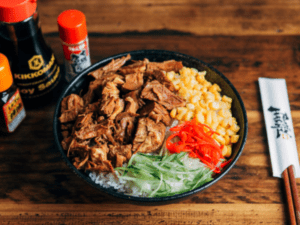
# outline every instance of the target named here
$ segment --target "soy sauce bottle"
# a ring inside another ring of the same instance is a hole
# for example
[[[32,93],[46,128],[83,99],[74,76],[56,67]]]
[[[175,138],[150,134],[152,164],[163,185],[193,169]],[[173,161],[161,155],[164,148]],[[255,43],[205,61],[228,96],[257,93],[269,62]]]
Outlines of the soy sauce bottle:
[[[0,1],[0,52],[4,53],[7,56],[11,63],[11,69],[13,74],[14,82],[18,87],[24,102],[39,100],[48,101],[43,97],[51,98],[54,89],[58,84],[61,77],[60,72],[60,68],[52,51],[43,38],[38,16],[36,0],[16,0],[8,1]]]

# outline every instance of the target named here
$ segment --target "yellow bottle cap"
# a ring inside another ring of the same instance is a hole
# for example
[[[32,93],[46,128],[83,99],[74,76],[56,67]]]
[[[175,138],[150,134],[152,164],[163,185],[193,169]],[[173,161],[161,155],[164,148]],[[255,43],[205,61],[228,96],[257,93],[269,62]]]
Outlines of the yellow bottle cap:
[[[6,56],[0,53],[0,92],[6,91],[13,83],[13,78],[10,67],[9,62]]]

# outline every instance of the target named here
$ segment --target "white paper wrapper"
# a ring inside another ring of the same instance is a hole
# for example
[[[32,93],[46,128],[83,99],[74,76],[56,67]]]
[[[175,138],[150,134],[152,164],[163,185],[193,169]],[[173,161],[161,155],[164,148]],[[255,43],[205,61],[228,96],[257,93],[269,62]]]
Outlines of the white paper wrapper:
[[[295,173],[295,177],[300,177],[300,171],[297,148],[295,138],[291,114],[286,84],[285,79],[258,78],[260,89],[264,115],[267,134],[272,167],[274,177],[282,177],[282,172],[289,166],[293,164]]]

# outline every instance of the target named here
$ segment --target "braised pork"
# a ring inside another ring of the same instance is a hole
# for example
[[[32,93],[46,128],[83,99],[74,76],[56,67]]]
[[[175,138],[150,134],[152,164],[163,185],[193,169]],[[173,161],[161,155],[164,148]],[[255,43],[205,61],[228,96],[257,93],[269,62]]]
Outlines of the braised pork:
[[[149,62],[147,65],[147,70],[162,70],[166,72],[174,71],[175,72],[179,72],[179,70],[183,68],[183,66],[182,62],[173,60],[167,60],[169,61],[159,62]]]
[[[155,102],[151,102],[145,106],[140,110],[139,114],[144,117],[148,117],[147,116],[154,120],[156,123],[163,122],[166,126],[170,126],[171,124],[171,118],[168,111],[167,112],[166,108],[159,104]]]
[[[157,151],[162,145],[164,140],[165,134],[165,130],[166,128],[163,123],[159,122],[160,123],[156,123],[151,119],[147,117],[143,117],[138,120],[138,125],[135,137],[133,141],[133,146],[132,151],[134,152],[151,153]]]
[[[64,98],[61,103],[61,114],[60,119],[63,139],[61,145],[76,168],[90,171],[103,172],[113,172],[115,167],[119,167],[130,160],[133,154],[137,152],[148,153],[154,152],[161,148],[164,141],[166,126],[169,126],[171,119],[169,113],[172,108],[185,105],[185,101],[176,95],[174,85],[166,78],[165,71],[179,71],[182,67],[182,63],[172,60],[159,63],[153,63],[146,59],[138,61],[134,61],[130,64],[126,64],[132,56],[128,55],[112,61],[107,65],[88,74],[96,79],[89,83],[88,90],[83,93],[82,98],[78,95],[72,94]]]
[[[141,98],[142,98],[158,102],[169,110],[171,110],[176,107],[185,106],[185,100],[169,90],[162,84],[159,81],[155,80],[154,81],[148,82],[145,86],[141,93]]]

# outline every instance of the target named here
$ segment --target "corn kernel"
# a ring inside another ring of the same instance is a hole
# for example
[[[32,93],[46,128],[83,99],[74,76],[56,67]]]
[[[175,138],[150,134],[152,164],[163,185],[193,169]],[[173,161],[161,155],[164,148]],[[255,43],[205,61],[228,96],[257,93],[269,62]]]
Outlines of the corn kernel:
[[[171,72],[168,72],[166,76],[167,76],[167,77],[170,81],[174,80],[175,76],[175,74],[172,70]]]
[[[224,135],[225,143],[225,145],[227,145],[231,144],[231,139],[229,135]]]
[[[219,124],[220,123],[216,122],[213,121],[211,125],[211,127],[215,132],[217,128]]]
[[[196,95],[194,96],[192,96],[190,100],[191,103],[194,104],[195,104],[200,101],[201,97],[202,96]]]
[[[222,98],[220,93],[218,92],[214,92],[216,102],[217,101],[221,101]]]
[[[197,81],[201,84],[205,81],[205,75],[203,74],[201,74],[197,73],[199,74],[196,76]]]
[[[233,123],[230,128],[233,132],[238,132],[240,129],[240,127],[235,123]]]
[[[197,122],[202,123],[202,125],[205,121],[204,115],[201,113],[197,113],[195,117],[196,117]]]
[[[237,143],[239,138],[239,135],[232,135],[231,138],[231,143]]]
[[[219,102],[213,101],[214,102],[209,102],[209,104],[208,105],[210,109],[214,110],[218,110],[220,107],[220,106]]]
[[[178,85],[180,83],[180,79],[176,79],[176,78],[172,80],[173,85]]]
[[[224,146],[222,150],[222,155],[224,158],[227,153],[227,146]]]
[[[191,111],[189,111],[185,114],[184,119],[186,121],[188,121],[192,119],[194,115],[195,114]]]
[[[176,119],[181,120],[182,120],[184,116],[187,112],[188,111],[187,108],[183,107],[178,107],[177,112]]]
[[[225,140],[222,136],[218,135],[217,135],[215,139],[217,141],[222,145],[224,145],[225,144]]]
[[[220,135],[224,136],[226,133],[226,131],[224,127],[218,126],[216,130],[216,133],[217,131]]]
[[[226,134],[230,136],[235,135],[235,132],[230,129],[227,129],[226,132]]]
[[[232,153],[232,147],[229,145],[227,145],[226,148],[227,150],[225,155],[223,156],[226,157],[230,157]]]
[[[195,106],[193,104],[189,103],[185,105],[187,106],[186,107],[190,110],[192,111],[195,110]]]
[[[209,91],[214,93],[215,92],[220,92],[221,90],[222,89],[218,86],[220,85],[214,84],[209,88]]]
[[[172,111],[170,112],[170,116],[173,118],[175,118],[177,113],[177,109],[176,108],[172,109]]]
[[[222,100],[223,102],[227,102],[232,103],[232,98],[229,97],[225,95],[223,95]]]

